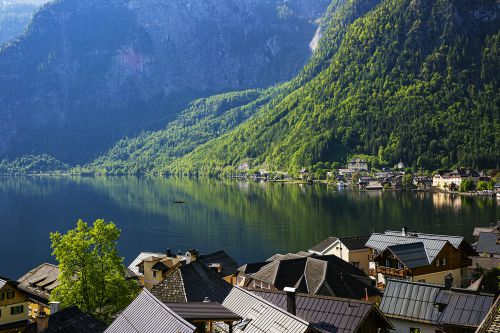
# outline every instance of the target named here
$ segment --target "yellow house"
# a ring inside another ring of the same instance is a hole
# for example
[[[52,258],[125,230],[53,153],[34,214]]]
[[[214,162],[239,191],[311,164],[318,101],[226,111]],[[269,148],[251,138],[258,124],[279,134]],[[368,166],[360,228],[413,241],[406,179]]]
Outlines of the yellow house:
[[[11,329],[20,328],[27,325],[29,323],[28,318],[28,310],[29,300],[19,288],[17,287],[18,283],[14,281],[0,279],[0,332],[7,331],[7,329]]]
[[[28,310],[29,314],[29,318],[33,320],[37,318],[40,313],[44,311],[47,316],[51,314],[49,301],[51,292],[59,285],[59,270],[57,266],[49,263],[44,263],[32,269],[17,280],[19,289],[29,298],[29,305]]]

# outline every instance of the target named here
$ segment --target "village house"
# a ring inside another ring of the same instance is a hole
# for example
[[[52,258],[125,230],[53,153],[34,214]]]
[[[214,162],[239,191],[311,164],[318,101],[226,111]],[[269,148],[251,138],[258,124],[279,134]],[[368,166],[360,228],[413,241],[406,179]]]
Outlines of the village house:
[[[348,164],[347,168],[350,170],[359,172],[368,171],[368,164],[364,159],[358,158],[354,158],[349,161]]]
[[[498,224],[490,227],[476,227],[474,230],[473,235],[477,241],[474,245],[477,255],[472,257],[471,271],[480,268],[486,270],[490,270],[500,266],[500,238]]]
[[[19,283],[18,288],[22,290],[29,299],[29,306],[28,308],[29,318],[33,320],[42,312],[44,312],[46,316],[51,314],[50,301],[49,301],[51,293],[60,283],[58,279],[59,275],[59,270],[57,266],[49,263],[44,263],[32,269],[17,280]]]
[[[463,237],[438,235],[410,232],[403,228],[402,232],[394,231],[387,231],[383,234],[377,233],[372,234],[366,244],[370,251],[369,273],[377,282],[377,287],[384,288],[387,278],[398,278],[413,281],[443,284],[446,276],[450,274],[453,278],[455,287],[460,287],[468,275],[468,268],[472,262],[469,256],[474,256],[475,252],[471,246]]]
[[[475,333],[500,333],[500,296],[495,302],[488,312],[486,316],[479,326]]]
[[[85,313],[75,306],[71,306],[62,310],[59,310],[59,304],[53,303],[51,307],[51,316],[47,315],[43,312],[40,313],[35,322],[31,323],[22,333],[100,333],[104,332],[106,328],[106,324],[93,316],[91,314]]]
[[[21,291],[18,287],[19,282],[0,277],[0,332],[6,332],[17,331],[17,329],[25,328],[29,323],[29,311],[28,313],[29,300],[22,290]]]
[[[311,248],[308,252],[320,255],[334,255],[348,262],[356,267],[361,269],[363,272],[368,273],[368,265],[369,263],[368,258],[369,250],[365,245],[369,238],[369,236],[358,236],[356,237],[346,237],[342,238],[330,237],[324,240]]]
[[[165,253],[142,252],[138,256],[128,267],[132,274],[136,275],[140,284],[144,286],[149,290],[154,286],[162,282],[165,278],[170,270],[175,269],[179,266],[191,263],[191,262],[198,261],[216,272],[229,283],[234,284],[236,280],[238,265],[236,261],[223,251],[219,251],[206,255],[200,255],[197,250],[191,249],[184,254],[180,252],[175,256],[169,248]]]
[[[444,286],[434,284],[388,279],[387,286],[379,308],[390,320],[395,327],[395,333],[471,333],[477,329],[487,314],[494,301],[494,295],[476,293],[467,289],[452,288],[451,276]]]
[[[250,289],[251,292],[310,323],[311,326],[321,332],[331,332],[354,333],[360,332],[367,333],[380,333],[389,332],[394,328],[391,323],[375,304],[367,301],[325,296],[295,293],[292,291],[287,292],[256,289]]]
[[[471,178],[475,183],[479,180],[480,176],[478,172],[472,170],[460,169],[450,170],[440,171],[434,174],[432,186],[436,188],[444,190],[457,191],[463,179]]]
[[[364,299],[368,297],[373,300],[377,300],[381,293],[374,287],[371,279],[360,269],[339,258],[335,255],[321,256],[309,253],[299,255],[291,254],[274,256],[263,266],[255,272],[250,274],[246,273],[247,269],[242,267],[240,271],[239,282],[243,281],[244,286],[250,288],[256,288],[272,290],[283,290],[287,287],[291,287],[295,288],[297,292],[319,295],[342,297],[357,299]]]

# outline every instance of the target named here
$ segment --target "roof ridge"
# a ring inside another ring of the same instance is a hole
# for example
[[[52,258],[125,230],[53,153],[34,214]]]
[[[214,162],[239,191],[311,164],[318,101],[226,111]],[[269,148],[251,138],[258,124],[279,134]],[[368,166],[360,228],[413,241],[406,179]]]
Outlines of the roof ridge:
[[[142,292],[143,292],[152,300],[159,304],[163,308],[186,326],[191,329],[196,329],[196,327],[191,324],[184,319],[167,306],[157,298],[150,292],[145,288],[143,288]]]
[[[246,294],[252,297],[257,299],[262,302],[270,306],[280,312],[304,324],[309,326],[311,324],[310,323],[295,315],[294,315],[278,306],[253,293],[241,287],[237,286],[233,286],[233,288],[235,288],[238,290],[240,290]]]

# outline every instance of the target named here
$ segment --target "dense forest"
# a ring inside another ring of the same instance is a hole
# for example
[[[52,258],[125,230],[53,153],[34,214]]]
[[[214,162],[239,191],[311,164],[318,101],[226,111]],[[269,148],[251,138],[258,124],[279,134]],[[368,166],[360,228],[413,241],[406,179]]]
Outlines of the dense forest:
[[[161,131],[143,133],[138,137],[122,139],[106,154],[88,165],[75,167],[73,172],[95,174],[213,174],[236,171],[241,166],[295,172],[300,168],[320,165],[328,168],[335,163],[343,164],[354,155],[366,157],[372,167],[392,166],[401,161],[410,167],[429,170],[461,166],[489,169],[500,168],[500,6],[493,0],[466,1],[461,0],[333,0],[321,23],[322,38],[313,56],[301,72],[289,82],[271,88],[223,94],[194,101]]]

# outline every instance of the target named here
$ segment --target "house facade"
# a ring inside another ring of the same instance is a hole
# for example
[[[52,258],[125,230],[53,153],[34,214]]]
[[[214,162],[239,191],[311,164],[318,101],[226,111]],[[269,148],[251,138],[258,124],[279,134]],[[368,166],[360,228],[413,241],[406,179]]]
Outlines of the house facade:
[[[432,186],[439,189],[444,190],[457,191],[463,179],[471,178],[474,182],[478,181],[480,177],[479,173],[474,171],[461,169],[455,170],[447,170],[438,172],[434,174],[433,179]]]
[[[342,238],[330,237],[319,243],[310,249],[307,252],[319,255],[334,255],[360,269],[366,273],[369,271],[369,250],[365,245],[369,238],[368,236],[358,236],[354,237],[346,237]]]
[[[454,287],[460,287],[468,276],[468,268],[472,262],[469,256],[475,255],[475,251],[463,237],[427,234],[415,232],[408,232],[404,227],[401,232],[393,231],[387,231],[383,234],[373,233],[366,244],[370,252],[369,274],[377,281],[377,287],[385,288],[387,278],[396,278],[411,281],[444,284],[445,276],[453,276]]]
[[[28,310],[29,304],[29,300],[22,291],[18,287],[18,282],[0,278],[0,332],[5,331],[9,327],[13,328],[26,326],[28,324],[29,314]]]
[[[352,171],[362,172],[363,171],[368,171],[368,164],[364,159],[358,158],[353,158],[355,159],[351,159],[348,163],[348,169]]]

